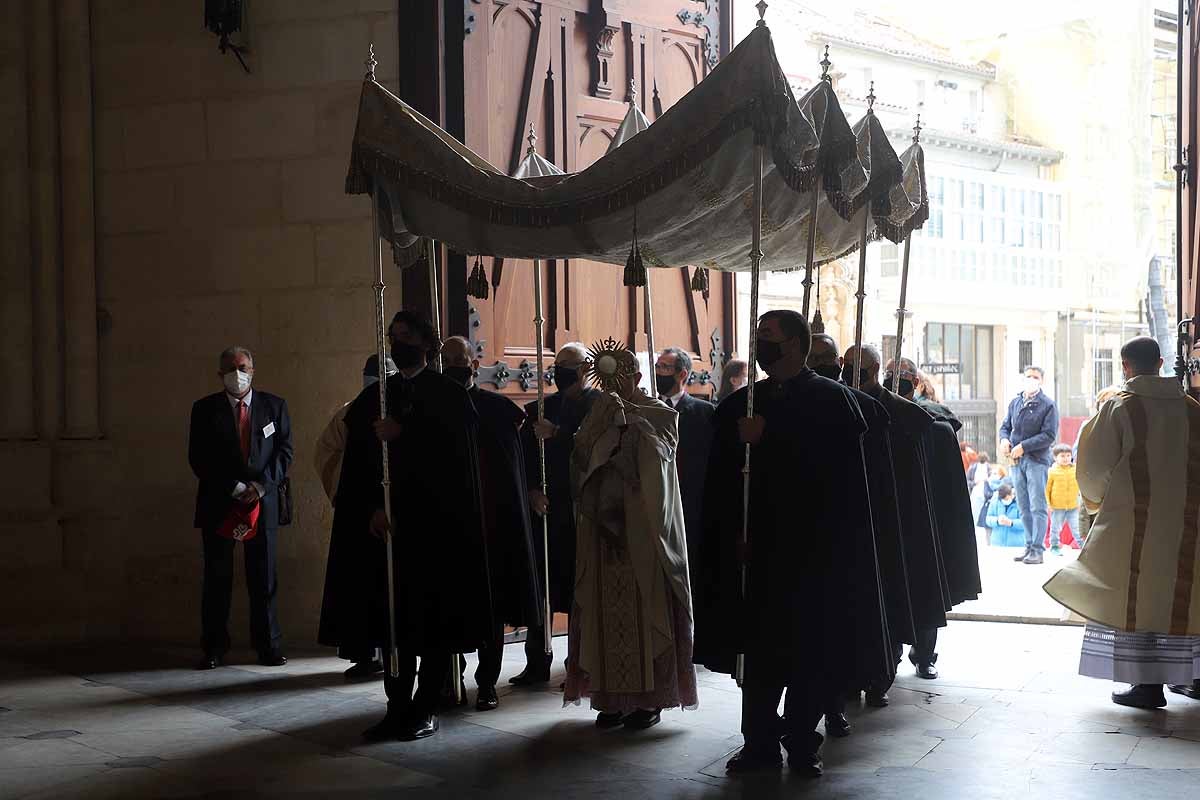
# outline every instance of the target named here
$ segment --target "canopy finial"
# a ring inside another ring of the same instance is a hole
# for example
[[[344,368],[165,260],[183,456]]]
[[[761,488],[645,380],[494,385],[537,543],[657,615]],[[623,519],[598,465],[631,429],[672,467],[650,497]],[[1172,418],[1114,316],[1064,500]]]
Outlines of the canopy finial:
[[[918,113],[916,118],[916,122],[913,129],[913,133],[912,142],[915,144],[920,142],[920,135],[922,128],[920,120],[920,114]]]
[[[636,104],[637,90],[635,79],[631,77],[629,81],[628,101],[632,104]]]
[[[874,92],[874,81],[871,81],[869,87],[869,92],[866,99],[867,100],[868,112],[873,112],[873,107],[874,103],[877,98]]]
[[[369,43],[368,57],[364,63],[367,69],[364,79],[374,82],[376,80],[375,75],[375,68],[378,63],[375,57],[373,47],[373,43]]]
[[[758,0],[755,7],[758,11],[759,19],[756,24],[756,27],[765,27],[765,14],[769,4],[763,0]]]
[[[529,133],[527,137],[528,145],[527,154],[531,154],[535,151],[535,147],[537,139],[534,123],[531,120],[529,127]]]
[[[822,69],[820,79],[826,81],[830,81],[831,79],[829,72],[832,63],[829,57],[829,45],[825,44],[824,55],[822,59],[819,63]]]

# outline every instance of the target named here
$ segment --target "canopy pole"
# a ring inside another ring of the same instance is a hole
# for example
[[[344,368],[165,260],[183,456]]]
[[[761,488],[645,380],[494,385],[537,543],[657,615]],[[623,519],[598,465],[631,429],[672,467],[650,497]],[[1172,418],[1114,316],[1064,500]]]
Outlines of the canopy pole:
[[[442,338],[442,332],[438,285],[439,285],[439,268],[437,257],[436,242],[429,237],[426,241],[426,259],[428,264],[431,305],[431,322],[438,345],[438,349],[434,359],[434,370],[440,373],[442,369],[442,360],[440,349]],[[451,679],[454,685],[455,702],[461,705],[464,701],[462,675],[462,655],[455,651],[451,657]]]
[[[802,312],[805,317],[809,319],[811,289],[813,284],[813,276],[815,257],[815,244],[817,228],[820,182],[819,177],[813,186],[812,194],[807,246],[806,271],[803,283],[803,299]]]
[[[897,329],[895,351],[893,355],[898,373],[902,351],[906,310],[906,298],[910,260],[911,234],[905,238],[904,246],[900,287],[899,304],[897,311]],[[1069,331],[1069,319],[1068,321],[1068,333]]]
[[[537,409],[539,422],[545,422],[544,349],[544,327],[542,285],[542,261],[534,258],[533,271],[535,314],[534,318],[537,368]],[[544,586],[544,651],[547,656],[553,655],[552,634],[553,613],[551,608],[549,551],[548,534],[548,517],[545,513],[541,515],[542,526]],[[545,441],[538,435],[538,449],[540,489],[543,495],[548,497],[545,456]]]
[[[376,279],[374,283],[376,338],[379,379],[377,380],[381,418],[387,415],[386,327],[384,298],[385,284],[379,230],[379,210],[376,191],[378,185],[373,183],[371,192],[373,231],[373,269]],[[386,440],[381,440],[381,484],[383,492],[384,511],[388,526],[385,538],[387,570],[388,622],[388,674],[394,679],[399,677],[399,662],[396,630],[395,607],[395,582],[393,552],[393,519],[390,489],[389,444]]]
[[[755,144],[755,166],[753,200],[752,248],[750,253],[751,275],[749,326],[747,404],[747,418],[753,418],[755,387],[757,376],[757,334],[761,260],[763,256],[761,248],[763,191],[764,145]],[[748,586],[748,567],[746,553],[749,540],[749,516],[751,477],[751,445],[747,443],[744,450],[742,511],[743,521],[740,539],[742,559],[741,572],[742,598],[745,603]],[[735,679],[740,688],[744,682],[745,653],[737,653],[735,669]]]
[[[899,367],[902,354],[905,318],[907,311],[906,305],[907,289],[909,274],[911,239],[911,232],[905,237],[899,298],[899,306],[897,310],[897,329],[895,349],[893,356],[896,367],[896,374],[899,375]],[[918,113],[914,127],[913,144],[918,144],[921,130],[920,115]],[[1070,321],[1068,317],[1067,331],[1068,339],[1068,361],[1070,349],[1069,345]],[[894,385],[898,387],[898,377]]]
[[[863,209],[864,217],[859,243],[859,262],[858,285],[856,295],[857,302],[855,334],[855,358],[853,378],[853,387],[857,389],[861,388],[862,348],[863,323],[864,319],[866,258],[867,252],[867,237],[871,216],[870,201]]]
[[[647,332],[648,360],[651,386],[653,387],[656,352],[654,338],[651,279],[648,271],[646,278],[646,283],[644,287],[645,315],[645,323]],[[652,388],[652,392],[656,393],[656,390]]]

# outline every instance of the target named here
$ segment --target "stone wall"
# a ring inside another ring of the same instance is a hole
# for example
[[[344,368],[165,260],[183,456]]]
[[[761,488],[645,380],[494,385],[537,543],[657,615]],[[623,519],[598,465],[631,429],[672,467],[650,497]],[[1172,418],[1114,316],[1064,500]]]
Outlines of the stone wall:
[[[342,187],[368,41],[375,43],[381,81],[395,85],[397,34],[396,0],[257,0],[249,5],[249,76],[203,27],[197,0],[58,0],[32,4],[0,0],[12,24],[0,39],[0,104],[20,122],[0,133],[0,193],[5,267],[2,290],[5,338],[0,360],[6,376],[0,433],[0,633],[9,640],[140,639],[193,643],[199,639],[200,536],[191,526],[195,482],[185,458],[191,402],[221,387],[216,375],[218,352],[236,342],[255,352],[256,387],[284,396],[291,410],[297,462],[292,471],[297,523],[281,532],[279,554],[281,613],[286,642],[304,646],[315,641],[331,512],[311,465],[313,443],[334,410],[359,390],[362,361],[374,348],[369,201],[344,195]],[[48,150],[61,200],[62,215],[38,216],[38,97],[59,110],[58,144]],[[90,42],[90,109],[65,79],[46,86],[33,66],[48,45],[51,63],[78,56],[68,37],[72,30]],[[245,595],[239,566],[231,631],[236,645],[247,645]],[[94,245],[80,245],[79,196],[94,188]],[[91,148],[84,156],[71,149],[82,121],[92,125]],[[72,416],[85,419],[90,391],[95,430],[72,429]],[[97,320],[80,293],[90,269]],[[40,6],[50,7],[48,37],[36,35]],[[391,291],[389,311],[400,304]]]

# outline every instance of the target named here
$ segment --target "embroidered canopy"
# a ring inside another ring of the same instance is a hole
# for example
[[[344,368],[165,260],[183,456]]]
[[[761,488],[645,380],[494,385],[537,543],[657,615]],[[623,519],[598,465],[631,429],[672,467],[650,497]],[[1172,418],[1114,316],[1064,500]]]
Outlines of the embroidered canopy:
[[[367,76],[363,87],[345,190],[361,194],[379,186],[380,235],[392,243],[398,265],[414,260],[417,239],[429,236],[462,253],[517,258],[579,258],[624,265],[635,224],[644,261],[647,267],[701,266],[724,271],[749,270],[756,142],[765,145],[762,215],[762,270],[790,270],[805,266],[812,188],[821,180],[815,257],[818,263],[846,255],[859,245],[864,215],[869,215],[868,240],[883,236],[899,242],[928,215],[919,144],[898,158],[871,110],[853,127],[846,122],[829,81],[823,79],[797,102],[778,63],[768,28],[758,26],[698,85],[652,124],[579,173],[509,177]]]

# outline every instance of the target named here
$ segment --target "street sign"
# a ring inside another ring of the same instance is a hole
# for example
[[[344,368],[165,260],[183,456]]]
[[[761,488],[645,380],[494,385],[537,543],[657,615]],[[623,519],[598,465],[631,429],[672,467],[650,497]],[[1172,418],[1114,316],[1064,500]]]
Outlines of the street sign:
[[[960,374],[960,363],[928,363],[921,365],[921,370],[927,374],[932,375],[945,375],[950,374],[955,375]]]

